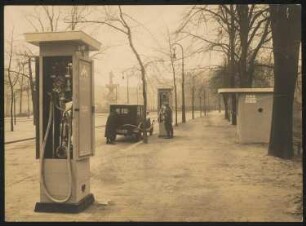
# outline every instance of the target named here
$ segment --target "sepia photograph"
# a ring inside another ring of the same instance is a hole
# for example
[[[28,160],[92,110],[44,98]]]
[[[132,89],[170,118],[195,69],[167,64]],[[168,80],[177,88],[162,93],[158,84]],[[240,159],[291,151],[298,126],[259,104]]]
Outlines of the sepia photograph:
[[[217,4],[159,5],[131,4],[113,5],[75,3],[63,5],[45,4],[42,0],[41,4],[25,5],[18,4],[4,5],[3,111],[4,153],[4,217],[4,222],[298,222],[303,222],[303,163],[302,118],[302,4]]]

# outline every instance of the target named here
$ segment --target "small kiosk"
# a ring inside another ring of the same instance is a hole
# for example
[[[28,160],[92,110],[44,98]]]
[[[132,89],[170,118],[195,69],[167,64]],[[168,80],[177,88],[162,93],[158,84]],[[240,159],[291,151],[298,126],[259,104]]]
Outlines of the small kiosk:
[[[232,94],[237,94],[237,131],[238,139],[240,143],[269,143],[272,115],[273,93],[273,88],[224,88],[222,89],[218,89],[218,93],[223,95]]]
[[[159,137],[166,137],[167,135],[164,123],[164,108],[166,104],[170,104],[169,105],[172,110],[172,100],[173,102],[172,93],[172,88],[166,87],[161,87],[163,88],[158,88],[158,110],[159,133]]]
[[[56,32],[26,33],[25,36],[26,41],[39,47],[39,55],[37,63],[36,79],[37,85],[39,110],[38,108],[39,119],[36,132],[36,156],[40,162],[40,202],[35,203],[35,212],[63,212],[74,213],[79,212],[86,208],[94,202],[94,197],[90,190],[90,156],[94,155],[95,144],[94,121],[94,85],[93,63],[89,57],[89,51],[97,51],[100,47],[100,43],[83,32],[79,31],[71,31],[67,32]]]

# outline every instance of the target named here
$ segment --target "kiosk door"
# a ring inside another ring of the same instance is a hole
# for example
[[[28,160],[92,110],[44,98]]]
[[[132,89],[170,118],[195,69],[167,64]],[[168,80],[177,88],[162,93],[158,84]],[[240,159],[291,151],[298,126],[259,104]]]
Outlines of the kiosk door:
[[[76,72],[74,78],[74,90],[75,90],[73,98],[74,98],[74,120],[73,127],[75,131],[75,141],[74,139],[75,151],[76,151],[75,156],[79,159],[90,156],[94,154],[95,139],[94,124],[94,115],[95,111],[94,106],[94,88],[93,84],[94,80],[93,75],[93,62],[85,58],[78,56],[74,56],[74,69]]]

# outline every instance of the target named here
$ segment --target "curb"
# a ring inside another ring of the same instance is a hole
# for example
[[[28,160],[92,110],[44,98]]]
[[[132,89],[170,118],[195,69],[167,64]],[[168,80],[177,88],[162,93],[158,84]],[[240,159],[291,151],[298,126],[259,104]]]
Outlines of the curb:
[[[5,144],[9,144],[21,142],[29,140],[32,140],[36,138],[34,137],[30,138],[27,138],[19,140],[10,141],[3,143]]]
[[[5,144],[11,144],[21,142],[35,139],[37,137],[30,137],[32,138],[27,138],[23,139],[10,141],[6,142],[3,143]],[[104,125],[99,125],[101,126],[97,126],[94,128],[102,128],[106,126]]]

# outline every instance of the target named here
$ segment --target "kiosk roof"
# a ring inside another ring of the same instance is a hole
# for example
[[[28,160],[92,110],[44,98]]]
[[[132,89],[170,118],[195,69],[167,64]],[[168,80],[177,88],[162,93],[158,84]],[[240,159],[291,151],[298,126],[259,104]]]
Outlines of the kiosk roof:
[[[274,88],[220,88],[222,89],[218,89],[218,93],[220,94],[227,93],[273,93]]]
[[[75,43],[88,46],[88,49],[92,51],[96,51],[100,49],[100,47],[101,43],[95,39],[88,35],[82,31],[66,31],[64,32],[44,32],[30,33],[26,33],[24,34],[26,41],[30,43],[38,46],[42,43],[46,43],[67,42],[75,42]]]

